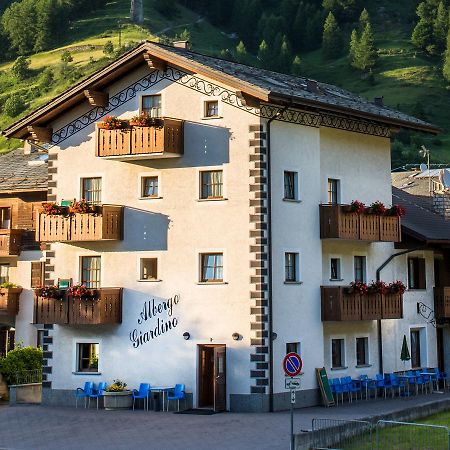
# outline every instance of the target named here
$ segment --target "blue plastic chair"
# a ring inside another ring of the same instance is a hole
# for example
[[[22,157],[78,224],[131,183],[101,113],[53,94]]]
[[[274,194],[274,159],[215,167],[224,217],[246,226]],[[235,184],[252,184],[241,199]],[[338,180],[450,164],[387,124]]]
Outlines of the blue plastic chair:
[[[361,384],[358,380],[358,382],[353,381],[351,377],[350,376],[346,376],[348,377],[345,377],[346,382],[349,388],[350,394],[351,396],[354,392],[356,394],[355,397],[357,401],[358,399],[358,393],[360,394],[361,400],[362,398],[362,391]]]
[[[135,400],[138,399],[143,399],[144,401],[144,409],[148,410],[149,396],[150,390],[151,392],[151,387],[149,383],[141,383],[139,387],[139,390],[133,389],[132,393],[133,397],[133,411],[135,408]]]
[[[427,385],[425,380],[425,376],[421,375],[421,371],[420,370],[416,370],[415,373],[417,386],[421,386],[422,395],[424,391],[424,386],[426,390]]]
[[[342,377],[341,376],[340,381],[342,392],[342,394],[347,394],[348,401],[351,402],[352,402],[352,395],[351,388],[348,382],[348,377]]]
[[[399,397],[401,394],[401,392],[402,388],[404,393],[406,389],[406,387],[405,382],[404,382],[398,378],[395,374],[389,374],[390,379],[390,383],[392,391],[392,395],[394,398],[395,392],[395,390],[398,388]]]
[[[343,395],[344,397],[344,391],[339,378],[335,378],[337,379],[333,379],[333,388],[336,394],[336,403],[338,406],[339,400],[339,394],[341,397],[341,402],[342,404],[344,400]]]
[[[378,389],[383,389],[384,391],[384,396],[386,399],[387,395],[387,390],[392,388],[391,387],[390,384],[386,382],[384,374],[376,374],[376,384]]]
[[[85,382],[84,388],[77,388],[75,392],[76,400],[76,409],[77,407],[77,402],[79,398],[84,398],[85,400],[85,409],[86,407],[86,401],[92,393],[94,388],[94,383],[92,382]]]
[[[376,380],[371,379],[366,375],[360,375],[359,378],[361,382],[362,391],[363,390],[367,391],[366,392],[366,399],[367,401],[370,397],[370,391],[373,391],[375,395],[374,396],[376,399],[377,395],[377,385]]]
[[[98,411],[99,402],[99,398],[103,397],[107,386],[107,382],[100,382],[98,385],[97,389],[93,389],[91,393],[88,398],[88,409],[90,406],[90,399],[92,398],[96,399],[97,403],[97,409]]]
[[[178,404],[178,411],[180,411],[180,400],[184,400],[186,398],[185,391],[185,385],[183,384],[176,384],[173,391],[173,395],[171,395],[171,393],[168,394],[167,399],[167,411],[169,411],[169,405],[171,400],[177,400]]]

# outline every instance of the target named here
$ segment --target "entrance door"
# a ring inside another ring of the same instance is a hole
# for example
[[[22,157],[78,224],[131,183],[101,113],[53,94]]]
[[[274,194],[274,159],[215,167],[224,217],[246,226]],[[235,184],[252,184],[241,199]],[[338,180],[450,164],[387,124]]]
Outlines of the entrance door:
[[[226,411],[226,346],[220,347],[214,347],[214,377],[215,375],[214,384],[214,411]]]
[[[439,327],[436,329],[437,345],[437,349],[438,367],[441,372],[445,371],[444,347],[444,344],[443,329]]]
[[[199,345],[198,376],[198,406],[201,408],[210,408],[216,411],[222,411],[226,409],[226,349],[225,345]]]

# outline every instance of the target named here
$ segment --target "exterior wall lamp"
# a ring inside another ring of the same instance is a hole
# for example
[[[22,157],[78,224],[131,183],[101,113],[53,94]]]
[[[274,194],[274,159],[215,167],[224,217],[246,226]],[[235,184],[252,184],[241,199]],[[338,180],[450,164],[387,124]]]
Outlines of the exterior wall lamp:
[[[236,332],[232,334],[232,336],[233,340],[237,341],[242,339],[242,336],[238,333]]]
[[[189,340],[190,338],[191,337],[189,332],[184,332],[183,335],[184,340]]]

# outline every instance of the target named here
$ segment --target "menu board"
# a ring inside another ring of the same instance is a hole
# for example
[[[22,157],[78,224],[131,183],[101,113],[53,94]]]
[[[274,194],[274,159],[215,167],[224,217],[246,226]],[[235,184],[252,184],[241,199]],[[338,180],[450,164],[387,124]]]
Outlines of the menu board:
[[[335,402],[331,389],[325,367],[316,369],[317,380],[321,391],[323,402],[326,407],[334,406]]]

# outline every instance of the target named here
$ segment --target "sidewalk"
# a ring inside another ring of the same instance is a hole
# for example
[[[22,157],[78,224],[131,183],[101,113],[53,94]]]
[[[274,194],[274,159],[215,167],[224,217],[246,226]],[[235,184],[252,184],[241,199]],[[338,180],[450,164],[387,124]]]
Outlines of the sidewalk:
[[[164,450],[286,450],[289,446],[289,412],[252,414],[236,413],[225,413],[208,416],[180,415],[170,413],[137,411],[109,411],[71,407],[61,408],[22,405],[24,406],[0,407],[0,448],[11,450],[111,450],[129,450],[133,448]],[[430,403],[450,403],[450,393],[424,395],[403,399],[363,400],[330,408],[318,407],[295,410],[295,433],[311,429],[312,418],[362,419],[418,408],[424,411]]]

